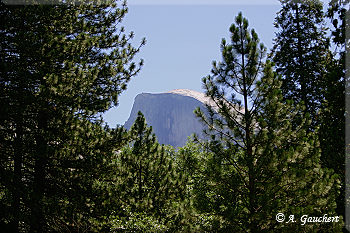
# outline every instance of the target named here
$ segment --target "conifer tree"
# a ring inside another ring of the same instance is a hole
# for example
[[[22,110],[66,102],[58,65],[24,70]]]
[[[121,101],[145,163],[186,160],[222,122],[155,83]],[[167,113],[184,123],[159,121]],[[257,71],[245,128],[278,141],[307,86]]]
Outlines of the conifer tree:
[[[133,215],[151,218],[154,224],[160,224],[161,228],[154,231],[177,230],[183,229],[185,215],[184,204],[185,185],[186,179],[183,177],[181,172],[177,171],[173,159],[163,146],[159,145],[154,134],[151,127],[147,126],[146,121],[142,113],[138,111],[138,115],[129,132],[130,144],[123,149],[117,159],[118,168],[117,177],[117,181],[120,200],[125,212],[118,215],[123,217],[119,227],[125,227],[127,222],[132,220]],[[133,227],[127,230],[134,230],[145,231],[150,229],[132,229],[143,219],[138,219]]]
[[[283,83],[282,88],[285,99],[292,98],[298,102],[303,101],[306,107],[305,111],[312,115],[312,125],[311,129],[315,127],[320,127],[319,136],[321,151],[321,162],[323,167],[331,168],[338,174],[341,181],[339,189],[339,196],[337,199],[337,213],[344,216],[345,172],[345,158],[344,154],[345,136],[345,132],[344,128],[345,122],[345,36],[345,1],[331,1],[327,14],[327,17],[331,19],[334,28],[331,34],[331,41],[326,39],[325,18],[320,1],[281,1],[282,5],[282,9],[277,14],[275,26],[279,30],[276,35],[275,43],[273,51],[273,58],[276,64],[277,71],[282,74]],[[333,45],[334,52],[331,52],[330,45]]]
[[[291,99],[298,103],[304,102],[305,107],[305,111],[311,115],[312,125],[317,125],[317,114],[320,108],[323,98],[321,87],[322,80],[325,72],[326,56],[328,52],[329,41],[326,37],[326,29],[324,25],[324,15],[321,2],[317,0],[303,0],[299,1],[281,0],[282,8],[277,14],[275,21],[275,26],[278,30],[274,42],[274,46],[271,54],[275,63],[277,72],[282,75],[282,88],[284,99]]]
[[[2,190],[0,222],[12,232],[45,232],[50,230],[49,222],[53,219],[65,219],[65,223],[76,226],[80,216],[87,221],[91,212],[87,206],[94,191],[94,180],[98,179],[99,173],[96,169],[103,165],[101,156],[107,154],[107,148],[101,148],[109,140],[102,128],[98,115],[118,103],[118,97],[125,88],[130,78],[137,74],[142,64],[136,64],[132,61],[139,48],[131,45],[133,34],[127,35],[120,24],[127,11],[126,4],[119,1],[104,1],[104,5],[96,3],[76,5],[71,4],[11,6],[1,3],[0,10],[2,24],[0,29],[1,47],[0,99],[1,171],[0,185]],[[68,210],[72,206],[78,208]]]
[[[212,74],[202,79],[207,96],[215,103],[216,107],[207,105],[208,113],[203,113],[200,109],[196,109],[196,114],[209,128],[205,131],[210,140],[206,142],[201,142],[210,152],[205,162],[206,168],[200,183],[195,184],[197,196],[196,200],[198,210],[212,217],[212,225],[224,232],[266,232],[287,230],[304,231],[311,231],[317,229],[337,229],[337,224],[302,225],[298,223],[287,223],[288,219],[282,223],[276,221],[276,213],[283,213],[287,216],[294,215],[296,221],[303,215],[319,216],[326,212],[334,214],[335,202],[334,184],[336,179],[331,172],[320,167],[320,154],[317,136],[314,132],[308,130],[310,123],[310,119],[307,114],[302,118],[303,108],[290,100],[284,102],[281,89],[282,81],[280,77],[274,70],[272,61],[264,61],[265,47],[259,41],[256,31],[248,29],[248,22],[240,12],[230,29],[232,42],[228,44],[224,38],[221,47],[223,61],[218,63],[213,62]],[[298,125],[294,124],[296,118],[300,120]]]
[[[346,73],[345,57],[346,51],[350,48],[346,48],[346,28],[349,28],[350,24],[349,11],[349,0],[341,1],[331,0],[327,12],[327,17],[330,19],[333,26],[331,30],[331,37],[334,50],[330,53],[326,69],[328,70],[323,84],[324,92],[324,99],[321,117],[321,122],[320,137],[322,152],[322,161],[325,166],[331,168],[339,174],[341,182],[340,192],[340,196],[337,201],[337,210],[338,214],[345,215],[345,156],[344,152],[345,140],[345,118],[346,114],[345,107],[345,97],[348,93],[345,92]]]

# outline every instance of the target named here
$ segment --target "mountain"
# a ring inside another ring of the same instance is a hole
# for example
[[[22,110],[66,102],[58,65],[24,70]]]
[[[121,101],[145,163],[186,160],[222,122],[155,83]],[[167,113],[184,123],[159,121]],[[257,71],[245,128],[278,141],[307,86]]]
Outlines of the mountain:
[[[160,144],[168,144],[177,147],[185,146],[188,136],[195,133],[202,137],[203,124],[195,116],[193,112],[197,107],[201,107],[204,111],[205,107],[204,103],[211,103],[209,99],[202,93],[196,91],[184,89],[177,89],[169,92],[156,94],[146,93],[138,94],[135,98],[131,113],[124,126],[126,129],[130,129],[137,116],[137,112],[140,111],[144,114],[148,125],[152,126],[153,130],[157,137]]]

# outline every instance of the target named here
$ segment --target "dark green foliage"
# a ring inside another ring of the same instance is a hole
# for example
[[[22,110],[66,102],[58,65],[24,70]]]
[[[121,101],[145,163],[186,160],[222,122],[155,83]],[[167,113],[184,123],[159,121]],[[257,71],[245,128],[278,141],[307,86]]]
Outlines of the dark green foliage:
[[[317,0],[307,0],[297,1],[281,0],[282,8],[278,13],[275,22],[275,26],[278,30],[274,42],[274,46],[272,52],[273,60],[276,65],[276,71],[282,75],[282,88],[284,99],[291,99],[298,103],[304,102],[305,109],[311,116],[313,126],[317,125],[316,117],[323,99],[320,85],[325,72],[325,59],[328,51],[329,41],[326,37],[326,29],[324,23],[324,14],[322,10],[322,3]]]
[[[112,142],[121,141],[117,136],[119,133],[104,129],[98,115],[117,103],[119,94],[124,90],[129,79],[139,72],[142,62],[138,65],[132,62],[134,55],[140,50],[129,43],[134,34],[125,35],[120,23],[127,11],[126,5],[116,1],[105,5],[94,6],[89,4],[76,5],[56,5],[7,6],[1,3],[0,13],[2,22],[0,30],[1,46],[0,97],[0,141],[1,207],[0,223],[15,232],[44,232],[62,229],[75,231],[86,226],[92,231],[95,227],[89,220],[100,216],[101,200],[95,200],[99,193],[94,184],[101,174],[105,165],[104,160],[112,155]]]
[[[277,67],[277,71],[281,73],[283,81],[282,88],[285,100],[291,98],[298,102],[303,101],[306,107],[304,112],[311,115],[312,123],[310,130],[319,127],[319,136],[321,152],[321,163],[323,167],[330,168],[339,175],[341,182],[339,189],[339,196],[337,200],[337,213],[344,216],[345,172],[345,156],[344,152],[345,138],[345,67],[345,27],[346,23],[345,16],[347,1],[330,1],[327,15],[333,26],[330,39],[326,39],[326,32],[331,33],[325,29],[325,18],[320,1],[308,1],[281,1],[282,7],[277,16],[275,25],[278,30],[272,55]]]
[[[349,26],[349,22],[350,20],[347,14],[349,14],[348,8],[350,1],[348,0],[332,0],[329,2],[329,6],[327,12],[327,17],[330,19],[333,26],[332,33],[332,42],[336,45],[344,48],[345,46],[346,31]],[[342,53],[346,52],[343,49]]]
[[[211,226],[223,232],[259,232],[304,231],[339,229],[341,223],[336,224],[312,225],[303,226],[296,224],[278,223],[275,218],[277,213],[292,214],[299,218],[305,214],[319,217],[323,213],[334,213],[335,205],[335,193],[334,184],[337,180],[330,170],[320,168],[320,152],[317,134],[308,130],[310,126],[310,118],[307,114],[302,117],[305,108],[290,100],[284,102],[281,88],[282,80],[274,71],[272,62],[263,60],[265,49],[259,42],[258,37],[254,30],[248,30],[248,22],[240,13],[236,18],[235,24],[230,27],[231,37],[231,43],[227,44],[224,39],[221,46],[223,61],[213,65],[212,74],[202,80],[207,94],[216,105],[208,107],[208,117],[197,108],[196,114],[208,127],[207,134],[211,139],[203,144],[210,152],[204,162],[205,166],[202,176],[194,186],[196,196],[195,200],[197,209],[211,218]],[[240,99],[236,98],[235,94],[240,95]]]
[[[141,232],[164,232],[167,230],[179,230],[184,229],[183,223],[187,210],[183,210],[185,203],[186,179],[181,172],[176,169],[174,159],[171,155],[170,151],[159,145],[154,134],[152,132],[152,128],[147,126],[144,116],[140,111],[135,121],[129,132],[130,145],[125,147],[118,154],[116,161],[116,180],[118,195],[123,211],[113,217],[113,229],[124,229],[129,232],[135,230]],[[151,229],[149,227],[153,225]]]
[[[345,141],[345,118],[346,114],[345,109],[345,95],[349,93],[345,92],[346,73],[345,56],[346,49],[345,38],[346,27],[348,31],[350,23],[349,10],[348,12],[349,1],[336,1],[334,0],[329,3],[329,7],[327,12],[327,16],[332,22],[333,28],[331,29],[332,33],[332,39],[334,50],[329,56],[327,67],[328,72],[325,77],[325,82],[323,83],[324,95],[323,109],[321,115],[320,137],[322,152],[322,161],[324,166],[331,168],[339,175],[341,182],[340,191],[340,195],[337,200],[337,213],[344,216],[345,212],[345,155],[344,151]]]
[[[265,49],[254,30],[248,30],[248,22],[240,13],[231,28],[230,44],[223,40],[221,46],[223,61],[213,64],[212,74],[202,80],[207,94],[212,100],[205,114],[198,109],[195,114],[208,126],[209,141],[190,142],[178,151],[158,143],[141,112],[128,133],[122,128],[111,129],[105,126],[99,115],[118,104],[118,98],[131,78],[139,72],[143,62],[136,64],[132,61],[141,48],[132,46],[133,33],[126,34],[120,24],[127,11],[126,5],[116,0],[104,4],[12,6],[0,5],[0,60],[0,230],[7,232],[245,232],[289,232],[338,231],[342,224],[309,224],[305,226],[275,222],[276,213],[293,214],[298,219],[302,215],[321,216],[325,213],[334,217],[336,195],[339,215],[345,212],[340,206],[344,198],[338,191],[344,191],[344,175],[344,156],[342,148],[344,141],[344,121],[345,41],[345,2],[332,1],[327,15],[333,23],[332,41],[337,49],[332,53],[329,49],[329,42],[325,37],[321,4],[317,1],[282,1],[282,9],[275,20],[279,30],[272,55],[279,72],[274,72],[274,63],[265,60]]]
[[[327,66],[328,71],[325,77],[323,92],[324,99],[322,103],[322,108],[319,121],[320,127],[319,133],[320,145],[322,152],[321,159],[323,167],[331,168],[338,174],[341,181],[339,189],[340,191],[339,196],[337,199],[337,214],[345,216],[345,204],[344,200],[345,190],[345,152],[344,148],[345,144],[345,78],[344,59],[338,59],[331,58]]]

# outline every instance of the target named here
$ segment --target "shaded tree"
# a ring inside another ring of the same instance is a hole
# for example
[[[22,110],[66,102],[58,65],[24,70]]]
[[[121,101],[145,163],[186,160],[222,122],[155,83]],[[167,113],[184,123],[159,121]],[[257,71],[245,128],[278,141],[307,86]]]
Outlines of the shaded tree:
[[[120,24],[127,11],[126,4],[118,1],[111,1],[101,5],[85,4],[9,6],[1,3],[0,11],[2,22],[0,30],[1,46],[0,99],[1,171],[0,185],[2,189],[1,205],[5,211],[1,211],[0,221],[14,232],[42,232],[50,230],[49,221],[56,218],[65,219],[67,224],[75,225],[73,216],[88,215],[90,210],[87,206],[89,197],[93,196],[93,182],[98,176],[97,168],[103,165],[102,156],[106,154],[107,148],[102,149],[108,133],[103,131],[99,115],[118,103],[118,97],[132,76],[138,73],[142,64],[135,64],[132,60],[141,47],[134,47],[130,44],[134,33],[126,34]],[[76,210],[69,210],[69,206],[75,206]],[[65,205],[68,209],[57,208]]]
[[[344,154],[345,136],[345,132],[344,128],[345,122],[345,59],[344,55],[345,49],[345,2],[341,1],[331,1],[328,9],[327,16],[332,22],[334,29],[330,32],[325,27],[326,20],[321,1],[308,1],[281,1],[282,8],[278,13],[276,18],[275,27],[279,30],[276,34],[275,43],[272,53],[278,72],[282,74],[283,83],[282,88],[285,99],[291,98],[298,102],[302,101],[306,108],[304,111],[310,114],[312,119],[312,124],[310,128],[320,127],[319,134],[321,153],[321,162],[323,167],[331,168],[338,174],[341,181],[339,188],[340,191],[337,200],[337,213],[344,216],[345,172],[345,158]],[[331,41],[326,38],[326,33],[330,33]],[[333,53],[330,48],[334,48]]]
[[[282,8],[277,14],[275,21],[275,26],[278,30],[274,42],[274,46],[271,55],[275,64],[277,72],[282,75],[282,88],[284,99],[291,99],[297,103],[303,103],[305,106],[305,112],[308,112],[311,116],[313,126],[318,125],[317,117],[323,98],[321,85],[325,72],[326,56],[328,51],[329,41],[326,37],[326,31],[324,19],[324,15],[321,2],[317,0],[307,0],[297,1],[281,0]]]
[[[341,224],[326,224],[301,226],[300,224],[286,223],[280,223],[276,221],[276,214],[281,212],[288,216],[293,214],[298,218],[305,214],[313,216],[318,216],[325,212],[334,214],[335,202],[335,192],[334,185],[336,178],[330,170],[320,168],[320,153],[317,134],[308,130],[310,126],[310,114],[303,115],[305,108],[290,100],[284,102],[281,88],[282,82],[281,78],[274,70],[273,62],[264,61],[265,49],[259,41],[256,31],[248,29],[248,22],[240,12],[235,21],[230,28],[231,36],[229,45],[224,38],[221,45],[222,62],[213,62],[212,74],[202,79],[207,96],[215,103],[217,107],[207,106],[208,116],[198,108],[195,113],[209,127],[206,131],[210,141],[200,143],[211,152],[205,162],[206,169],[203,173],[202,183],[197,183],[197,207],[201,212],[213,217],[213,223],[223,232],[231,231],[250,232],[268,232],[286,229],[303,231],[338,229]]]
[[[186,179],[181,172],[176,169],[173,156],[171,158],[171,153],[158,143],[155,135],[152,131],[152,127],[148,127],[145,119],[142,113],[138,112],[137,118],[129,131],[129,145],[125,147],[119,153],[116,159],[117,170],[115,183],[117,187],[119,199],[124,211],[114,215],[121,221],[115,221],[114,228],[119,229],[127,228],[128,231],[142,231],[153,232],[145,227],[154,224],[154,231],[164,232],[168,230],[177,231],[185,229],[186,211],[184,208],[185,203]],[[144,222],[142,218],[147,216],[148,222]],[[134,222],[132,225],[128,225],[129,221]],[[141,226],[143,221],[144,227]]]
[[[345,84],[346,80],[345,51],[346,51],[345,36],[346,27],[349,27],[349,17],[345,17],[348,13],[346,9],[350,1],[330,1],[326,16],[331,20],[333,27],[331,30],[332,47],[334,50],[329,52],[326,68],[327,72],[322,86],[324,99],[322,105],[322,110],[320,120],[320,139],[322,151],[322,162],[324,166],[331,168],[339,175],[341,181],[339,191],[340,189],[340,195],[337,200],[337,214],[345,216],[345,155],[344,151],[345,141],[345,118],[346,114],[345,109]]]

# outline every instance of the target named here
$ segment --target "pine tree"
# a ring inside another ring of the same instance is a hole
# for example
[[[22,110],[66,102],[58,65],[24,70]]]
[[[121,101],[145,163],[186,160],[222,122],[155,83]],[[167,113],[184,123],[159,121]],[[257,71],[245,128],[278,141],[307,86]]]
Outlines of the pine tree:
[[[212,75],[203,78],[203,83],[207,96],[215,103],[216,107],[207,106],[208,112],[204,113],[198,108],[195,113],[208,127],[206,133],[211,139],[207,142],[201,142],[210,152],[205,162],[206,168],[200,183],[195,184],[197,208],[202,212],[212,217],[212,227],[217,228],[224,232],[266,232],[288,230],[311,231],[317,229],[338,229],[338,225],[326,224],[302,226],[298,223],[280,223],[276,221],[276,213],[284,213],[287,217],[294,214],[296,222],[303,215],[319,216],[325,213],[334,213],[335,203],[334,183],[336,179],[331,172],[320,167],[320,154],[317,136],[314,132],[308,130],[310,126],[310,119],[307,113],[302,119],[303,109],[291,100],[284,101],[281,89],[282,81],[280,77],[273,69],[273,63],[269,61],[264,61],[265,47],[260,42],[254,29],[248,31],[248,22],[240,12],[230,29],[232,42],[228,45],[224,38],[221,47],[223,62],[213,63]],[[295,119],[300,119],[299,124],[295,125]]]
[[[146,120],[140,111],[137,117],[129,132],[130,140],[130,145],[125,147],[121,152],[116,161],[117,167],[117,184],[120,186],[115,190],[119,190],[118,195],[125,212],[118,214],[119,218],[122,216],[122,220],[119,224],[118,228],[125,227],[128,221],[132,221],[134,215],[141,217],[146,216],[166,230],[183,229],[183,221],[186,214],[183,208],[186,179],[183,177],[181,172],[177,171],[173,159],[163,146],[159,145],[154,134],[151,127],[147,127]],[[137,223],[144,220],[138,218],[136,222],[129,230],[133,230]],[[140,231],[150,231],[150,229],[143,228],[141,229],[134,229]]]
[[[345,122],[345,59],[344,55],[345,47],[345,8],[340,1],[331,1],[329,9],[327,14],[335,28],[332,33],[332,44],[326,37],[327,31],[324,26],[325,22],[325,16],[322,9],[322,3],[319,1],[281,1],[282,5],[282,9],[278,12],[275,25],[279,30],[276,35],[275,43],[273,51],[273,58],[276,64],[278,72],[282,74],[283,81],[282,88],[285,99],[291,98],[298,102],[303,101],[306,107],[304,111],[312,115],[312,129],[316,127],[320,127],[319,136],[321,151],[321,162],[323,167],[331,168],[338,174],[341,181],[339,190],[341,195],[337,198],[337,213],[344,216],[344,210],[345,158],[344,154],[345,136],[345,132],[344,128]],[[335,51],[332,53],[330,45],[334,45]],[[341,22],[338,22],[337,13]]]
[[[0,185],[2,190],[0,223],[14,232],[49,232],[51,219],[65,219],[65,224],[76,225],[80,215],[89,215],[88,198],[94,193],[93,184],[99,174],[97,168],[103,165],[101,156],[107,154],[108,148],[100,148],[108,142],[107,132],[103,132],[99,115],[118,103],[118,97],[125,88],[130,78],[137,74],[143,62],[138,65],[133,62],[134,57],[140,48],[131,46],[132,34],[126,35],[120,24],[127,11],[126,5],[117,1],[111,1],[101,5],[86,4],[76,5],[40,5],[12,6],[1,4],[0,12],[2,21],[0,32],[1,43],[0,110],[1,120],[0,124],[1,176]],[[85,224],[89,217],[84,216]],[[78,208],[68,210],[71,206]]]
[[[341,181],[339,190],[340,190],[339,196],[337,199],[337,213],[345,217],[345,155],[344,151],[345,141],[345,84],[346,77],[345,74],[346,70],[345,63],[345,28],[349,26],[349,17],[345,17],[347,12],[346,7],[349,3],[349,1],[330,1],[327,13],[327,17],[332,21],[333,27],[331,36],[333,48],[336,48],[331,52],[329,52],[326,68],[327,72],[322,86],[323,90],[324,101],[322,103],[322,110],[320,118],[320,140],[322,152],[322,160],[323,166],[333,169],[339,176]]]
[[[305,109],[311,116],[313,126],[317,125],[317,115],[323,99],[321,88],[322,79],[325,72],[326,57],[328,50],[329,42],[326,36],[326,29],[324,25],[324,15],[321,2],[317,0],[305,0],[297,1],[281,0],[282,8],[277,14],[275,21],[275,26],[278,30],[275,37],[273,50],[271,55],[275,63],[277,72],[282,75],[282,88],[284,99],[291,99],[298,103],[304,102]]]

